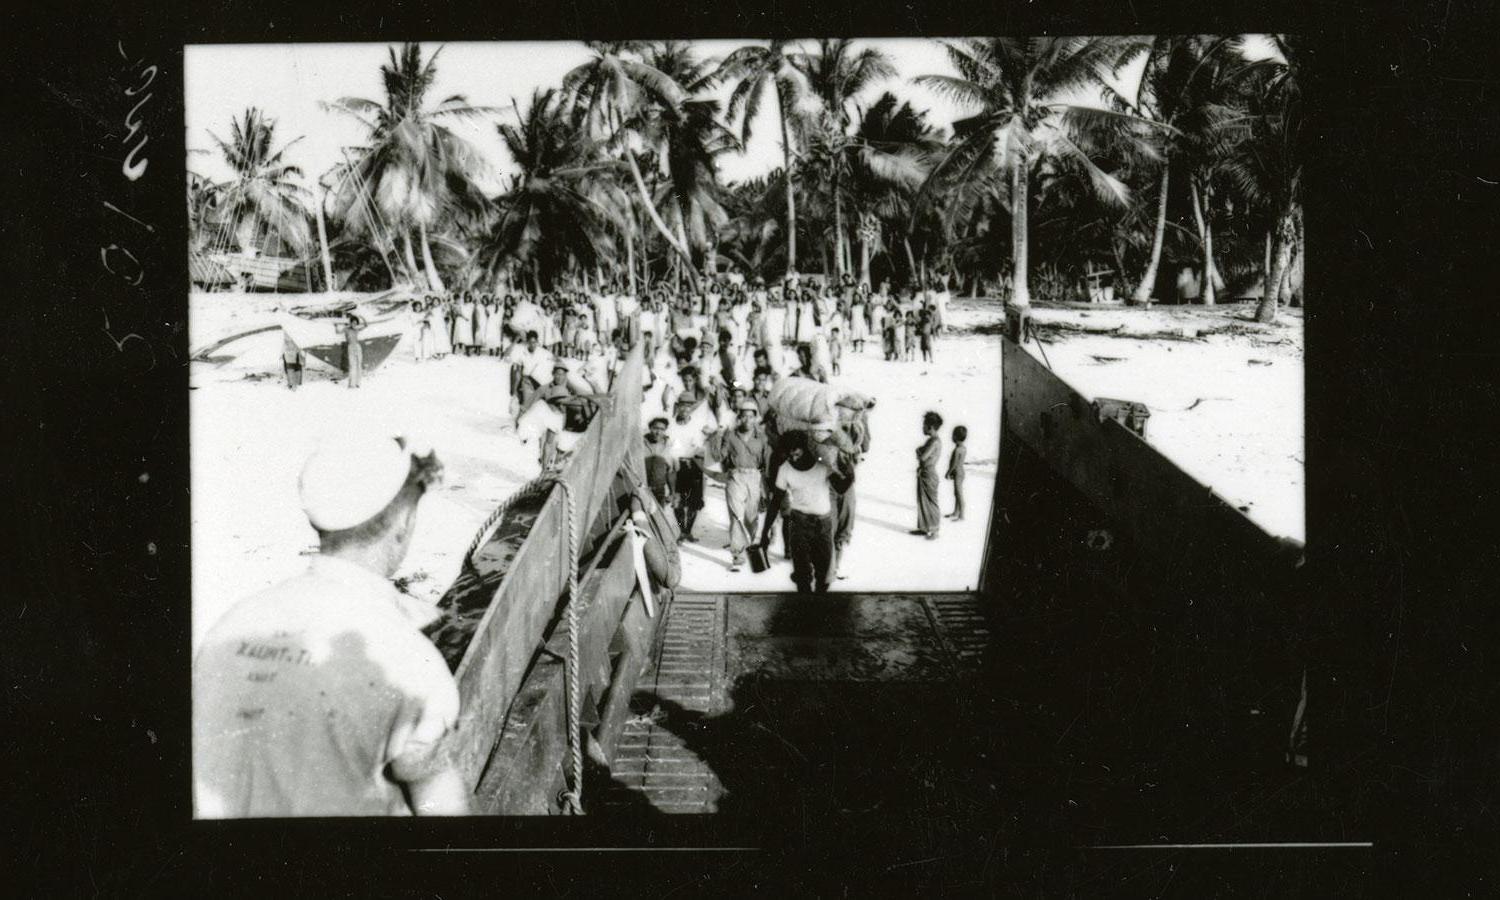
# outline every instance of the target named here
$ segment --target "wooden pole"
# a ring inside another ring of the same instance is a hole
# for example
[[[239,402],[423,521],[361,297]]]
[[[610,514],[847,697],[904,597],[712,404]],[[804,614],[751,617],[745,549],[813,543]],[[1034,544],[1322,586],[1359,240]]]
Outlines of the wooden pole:
[[[320,242],[321,259],[325,278],[325,293],[330,292],[335,289],[323,207],[327,190],[325,186],[325,198],[320,198],[315,204],[316,223]]]

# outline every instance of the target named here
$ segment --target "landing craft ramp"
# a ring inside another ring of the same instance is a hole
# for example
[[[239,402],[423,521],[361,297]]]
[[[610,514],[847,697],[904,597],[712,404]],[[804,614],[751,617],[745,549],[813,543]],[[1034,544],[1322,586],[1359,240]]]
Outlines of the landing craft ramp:
[[[965,717],[962,702],[990,637],[987,622],[974,594],[683,594],[677,596],[659,633],[649,669],[639,683],[602,798],[604,814],[647,808],[661,813],[726,814],[764,820],[773,813],[806,820],[809,813],[890,808],[912,803],[942,806],[944,790],[967,782],[975,761],[954,753],[953,724]]]
[[[1300,584],[1301,545],[1267,535],[1118,421],[1105,415],[1017,344],[1006,340],[1000,466],[980,589],[969,593],[662,593],[652,615],[631,576],[618,528],[639,460],[638,403],[618,403],[594,420],[567,475],[578,486],[581,535],[583,732],[589,745],[583,793],[586,814],[640,825],[653,817],[748,824],[760,839],[921,859],[944,879],[972,877],[974,865],[1003,846],[1327,838],[1338,817],[1308,772],[1300,734],[1306,591]],[[567,641],[560,553],[561,498],[552,496],[533,525],[496,533],[492,545],[525,540],[497,584],[483,580],[480,626],[459,670],[465,690],[464,754],[480,808],[502,814],[556,813],[570,742],[565,713]],[[670,548],[672,524],[657,510],[659,538]],[[615,392],[636,397],[639,383],[627,379]]]

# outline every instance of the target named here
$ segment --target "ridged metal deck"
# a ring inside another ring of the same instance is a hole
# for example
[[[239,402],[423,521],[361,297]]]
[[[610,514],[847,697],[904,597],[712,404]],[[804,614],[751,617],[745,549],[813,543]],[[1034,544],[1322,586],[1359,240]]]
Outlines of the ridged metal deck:
[[[971,594],[835,594],[820,596],[788,594],[679,594],[667,612],[650,667],[639,683],[632,718],[626,723],[611,769],[614,782],[601,800],[615,812],[645,804],[657,812],[699,814],[719,812],[728,791],[720,770],[734,771],[748,794],[849,768],[838,743],[803,737],[818,718],[858,715],[871,690],[919,698],[933,693],[954,694],[953,687],[978,664],[991,633],[977,601]],[[825,698],[824,708],[804,710],[800,721],[779,722],[775,715],[796,716],[804,697]]]

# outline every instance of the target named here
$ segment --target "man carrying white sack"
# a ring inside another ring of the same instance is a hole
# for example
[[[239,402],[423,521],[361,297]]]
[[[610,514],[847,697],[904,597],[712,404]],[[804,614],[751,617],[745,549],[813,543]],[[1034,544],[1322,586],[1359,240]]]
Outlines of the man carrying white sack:
[[[238,603],[210,630],[193,666],[193,760],[196,815],[203,818],[404,815],[460,815],[469,812],[468,793],[445,739],[458,722],[459,690],[440,653],[419,630],[425,617],[388,580],[408,553],[421,497],[442,475],[434,453],[414,451],[399,437],[358,437],[324,445],[309,458],[299,479],[302,506],[319,539],[319,552],[306,572]]]

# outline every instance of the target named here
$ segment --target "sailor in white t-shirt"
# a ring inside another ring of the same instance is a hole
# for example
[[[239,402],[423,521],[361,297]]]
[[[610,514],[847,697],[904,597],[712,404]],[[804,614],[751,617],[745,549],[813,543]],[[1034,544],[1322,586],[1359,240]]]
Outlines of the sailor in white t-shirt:
[[[469,789],[452,758],[448,740],[459,715],[458,687],[442,655],[420,630],[433,610],[420,610],[389,583],[410,546],[419,499],[442,472],[434,454],[412,452],[400,438],[364,436],[321,447],[303,468],[300,485],[302,507],[319,536],[320,551],[306,572],[236,604],[208,633],[193,665],[193,771],[195,815],[200,818],[405,815],[457,815],[469,812]]]

